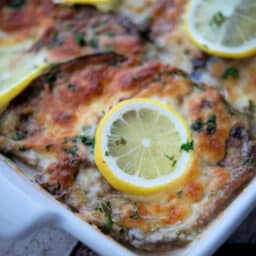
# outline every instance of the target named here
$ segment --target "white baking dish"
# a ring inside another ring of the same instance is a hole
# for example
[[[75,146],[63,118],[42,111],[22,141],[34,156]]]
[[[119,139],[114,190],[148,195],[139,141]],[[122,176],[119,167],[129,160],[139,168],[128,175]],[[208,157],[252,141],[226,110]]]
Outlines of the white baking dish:
[[[240,192],[233,202],[222,212],[194,242],[183,248],[162,253],[146,253],[128,249],[102,233],[96,228],[89,225],[83,221],[63,205],[58,202],[35,184],[31,182],[11,163],[4,158],[0,157],[0,239],[18,239],[40,227],[47,224],[53,225],[61,228],[68,232],[95,251],[102,255],[111,256],[116,255],[121,256],[136,255],[176,255],[207,256],[212,254],[227,238],[238,226],[256,205],[256,177],[251,181],[244,190]]]

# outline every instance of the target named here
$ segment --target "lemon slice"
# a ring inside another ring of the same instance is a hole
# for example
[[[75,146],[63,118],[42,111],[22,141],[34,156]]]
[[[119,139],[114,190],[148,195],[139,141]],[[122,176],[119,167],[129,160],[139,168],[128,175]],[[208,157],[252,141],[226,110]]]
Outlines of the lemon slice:
[[[112,10],[113,7],[116,1],[117,0],[54,0],[52,1],[56,3],[73,4],[90,4],[94,5],[99,9],[103,11],[107,11]]]
[[[192,150],[183,151],[181,146],[187,143],[191,138],[190,130],[182,117],[173,109],[168,105],[159,101],[150,99],[133,99],[121,102],[115,106],[104,116],[99,125],[96,132],[95,151],[95,158],[96,164],[103,175],[112,186],[121,191],[133,194],[149,194],[160,190],[177,182],[186,173]]]
[[[46,53],[42,52],[37,54],[28,54],[24,55],[16,53],[17,54],[13,54],[9,52],[1,56],[0,65],[0,110],[1,112],[4,108],[14,98],[28,86],[31,81],[41,74],[44,69],[48,66],[46,59]],[[1,64],[4,62],[4,65]]]
[[[256,53],[256,0],[250,0],[192,0],[188,5],[185,17],[185,24],[187,33],[196,44],[203,50],[211,54],[223,57],[238,58],[246,57]]]

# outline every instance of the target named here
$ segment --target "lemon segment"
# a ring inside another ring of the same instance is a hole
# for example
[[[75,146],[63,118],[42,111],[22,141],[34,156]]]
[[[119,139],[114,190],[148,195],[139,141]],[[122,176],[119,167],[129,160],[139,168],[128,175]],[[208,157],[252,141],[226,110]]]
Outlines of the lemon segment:
[[[103,118],[100,122],[96,132],[95,153],[95,160],[97,166],[103,175],[112,186],[121,191],[133,194],[149,194],[160,190],[173,184],[183,177],[186,172],[191,156],[191,152],[186,152],[181,150],[181,145],[191,139],[190,131],[184,119],[173,109],[168,105],[159,101],[150,99],[133,99],[121,102],[111,109]]]
[[[38,54],[27,54],[23,56],[19,55],[11,56],[8,53],[8,56],[3,56],[3,59],[7,61],[5,66],[0,66],[0,112],[7,106],[9,102],[13,99],[27,87],[30,83],[33,80],[41,74],[45,68],[49,65],[46,61],[46,53],[42,52]]]
[[[236,58],[241,58],[253,55],[256,51],[256,4],[255,0],[191,0],[186,8],[185,21],[185,26],[187,34],[198,47],[211,54],[223,57]]]
[[[52,1],[56,3],[73,4],[89,4],[94,5],[99,9],[102,11],[108,11],[112,10],[113,7],[116,1],[117,0],[54,0]]]

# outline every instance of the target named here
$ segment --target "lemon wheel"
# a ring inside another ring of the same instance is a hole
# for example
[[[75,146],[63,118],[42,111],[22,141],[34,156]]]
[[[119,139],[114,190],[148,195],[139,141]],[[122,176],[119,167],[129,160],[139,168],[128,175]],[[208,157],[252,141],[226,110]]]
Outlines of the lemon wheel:
[[[0,111],[4,109],[5,106],[28,86],[30,82],[40,75],[49,65],[46,61],[46,53],[42,52],[37,54],[25,54],[27,55],[17,57],[17,59],[15,62],[15,57],[12,58],[12,62],[16,64],[10,64],[10,67],[0,67],[1,74],[0,75]],[[8,61],[9,56],[7,56]]]
[[[191,0],[188,5],[185,16],[185,24],[186,30],[190,38],[203,50],[211,54],[223,57],[238,58],[246,57],[256,53],[256,0],[250,0]]]
[[[184,119],[173,109],[168,105],[159,101],[148,99],[131,99],[118,104],[114,107],[104,116],[99,125],[96,132],[95,159],[98,168],[112,186],[121,191],[134,194],[147,194],[158,191],[178,181],[186,172],[192,151],[182,151],[180,146],[190,141],[190,131]]]

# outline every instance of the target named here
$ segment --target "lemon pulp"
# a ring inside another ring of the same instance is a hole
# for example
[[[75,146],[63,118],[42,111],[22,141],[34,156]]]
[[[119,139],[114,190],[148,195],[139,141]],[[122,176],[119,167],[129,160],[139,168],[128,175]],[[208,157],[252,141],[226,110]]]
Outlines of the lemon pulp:
[[[127,112],[116,121],[112,125],[108,139],[108,148],[111,156],[115,158],[118,167],[126,173],[137,177],[141,177],[148,180],[167,175],[175,169],[175,159],[179,159],[180,155],[180,151],[181,139],[179,133],[171,121],[165,116],[153,110],[145,108],[143,108],[136,111],[134,109]],[[168,140],[169,136],[173,138],[172,140]],[[173,159],[173,163],[170,159]]]

